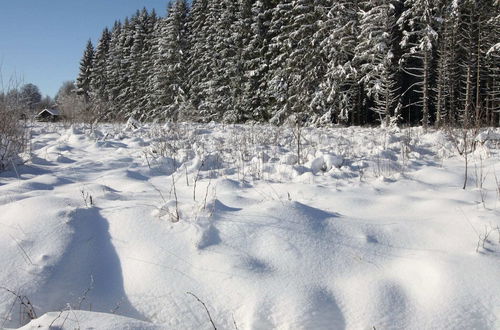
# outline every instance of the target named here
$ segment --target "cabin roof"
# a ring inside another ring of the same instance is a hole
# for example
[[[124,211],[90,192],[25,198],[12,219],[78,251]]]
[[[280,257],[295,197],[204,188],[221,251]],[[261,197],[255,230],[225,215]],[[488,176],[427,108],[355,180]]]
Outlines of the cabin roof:
[[[59,116],[61,115],[59,110],[55,109],[44,109],[37,115],[39,116],[43,114],[45,112],[46,112],[53,116]]]

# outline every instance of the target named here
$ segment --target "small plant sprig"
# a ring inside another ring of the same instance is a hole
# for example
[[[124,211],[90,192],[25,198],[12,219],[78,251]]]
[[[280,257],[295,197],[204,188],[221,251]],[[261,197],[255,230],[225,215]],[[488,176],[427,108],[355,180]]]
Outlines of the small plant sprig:
[[[80,191],[82,199],[83,199],[84,204],[86,208],[89,208],[94,206],[94,203],[92,195],[83,188]]]
[[[15,302],[19,302],[19,320],[21,326],[27,323],[32,320],[38,318],[34,307],[29,298],[25,295],[23,295],[7,288],[0,286],[0,290],[1,289],[15,296]]]

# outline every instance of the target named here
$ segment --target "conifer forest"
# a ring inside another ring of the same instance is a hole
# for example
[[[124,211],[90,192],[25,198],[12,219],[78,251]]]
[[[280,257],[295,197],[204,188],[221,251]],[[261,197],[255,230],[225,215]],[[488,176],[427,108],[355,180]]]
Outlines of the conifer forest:
[[[90,40],[84,51],[77,80],[77,91],[85,100],[89,114],[97,121],[125,120],[131,117],[141,121],[183,121],[241,123],[248,122],[266,122],[280,124],[291,117],[308,124],[385,125],[389,124],[475,127],[480,126],[498,126],[500,117],[500,1],[494,0],[195,0],[191,4],[185,0],[177,0],[168,4],[167,15],[163,17],[144,9],[104,30],[95,48]]]

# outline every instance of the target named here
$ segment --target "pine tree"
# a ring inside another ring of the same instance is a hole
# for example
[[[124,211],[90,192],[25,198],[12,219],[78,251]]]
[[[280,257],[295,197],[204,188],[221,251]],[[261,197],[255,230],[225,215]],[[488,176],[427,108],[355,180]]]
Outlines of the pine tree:
[[[202,116],[200,113],[200,106],[205,98],[206,91],[203,86],[204,79],[211,75],[210,67],[210,62],[208,54],[211,48],[208,42],[209,26],[210,22],[207,22],[208,6],[208,0],[193,0],[192,4],[192,8],[189,16],[187,25],[188,29],[188,67],[187,86],[190,103],[189,111],[185,112],[182,117],[183,120],[189,120],[202,121]]]
[[[156,44],[152,90],[153,90],[154,117],[170,120],[176,120],[187,101],[185,82],[187,72],[186,67],[187,42],[186,37],[186,22],[188,11],[188,7],[185,0],[178,0],[174,3],[169,3],[168,16],[158,22]]]
[[[373,99],[373,105],[371,108],[375,113],[379,115],[383,124],[389,125],[391,117],[397,118],[399,114],[398,99],[397,95],[398,91],[397,81],[395,75],[397,71],[394,63],[395,59],[393,47],[394,36],[393,32],[396,24],[395,7],[390,0],[378,0],[374,1],[366,1],[361,4],[360,19],[360,31],[358,39],[358,44],[355,50],[356,55],[354,60],[359,68],[360,81],[365,87],[367,95]]]
[[[356,46],[358,42],[359,28],[358,14],[359,10],[358,1],[346,0],[330,1],[326,19],[321,28],[321,50],[327,61],[325,77],[321,83],[319,91],[314,101],[325,110],[322,121],[329,123],[333,121],[342,122],[363,123],[364,117],[362,103],[362,88],[358,82],[358,71],[354,59]]]
[[[133,17],[130,31],[131,39],[130,50],[128,62],[130,70],[129,73],[129,84],[125,90],[127,92],[124,104],[127,113],[133,117],[140,120],[146,120],[148,115],[146,107],[148,96],[147,86],[146,84],[149,72],[148,69],[151,65],[152,30],[149,12],[144,8]]]
[[[487,124],[491,126],[500,126],[500,41],[497,39],[500,34],[500,2],[498,1],[492,4],[491,16],[487,22],[486,35],[487,43],[489,47],[487,54],[485,66],[488,70],[488,75],[486,83],[486,98],[485,103]]]
[[[271,54],[269,50],[271,35],[269,31],[269,25],[275,5],[272,0],[258,0],[253,2],[249,19],[245,14],[248,6],[249,0],[243,0],[242,9],[242,17],[244,17],[240,24],[242,29],[250,24],[250,31],[244,31],[250,39],[244,42],[242,52],[243,62],[244,78],[241,95],[240,108],[246,119],[251,119],[257,121],[267,121],[270,119],[269,110],[270,102],[266,94],[268,90],[268,83],[269,65],[271,61]]]
[[[208,70],[211,74],[203,78],[202,86],[206,91],[205,96],[200,105],[200,114],[204,121],[221,121],[224,117],[225,112],[235,106],[232,92],[231,91],[231,76],[234,76],[234,71],[235,67],[231,66],[236,62],[237,50],[234,43],[235,39],[231,39],[232,28],[237,16],[238,6],[233,0],[210,1],[207,8],[208,45],[211,46],[207,54],[205,54],[205,63],[209,64]]]
[[[318,0],[313,2],[306,0],[294,0],[292,4],[292,13],[293,17],[291,23],[289,37],[289,41],[293,46],[286,62],[290,74],[289,87],[291,107],[292,113],[297,113],[302,114],[306,117],[321,115],[324,109],[313,107],[313,98],[319,90],[320,83],[325,74],[326,68],[327,60],[321,51],[321,40],[327,37],[321,28],[327,16],[325,1]]]
[[[458,38],[458,43],[460,46],[462,55],[459,59],[462,87],[461,91],[463,100],[462,107],[463,110],[462,121],[463,126],[468,127],[474,125],[478,126],[482,124],[485,118],[484,104],[486,97],[484,93],[484,89],[488,68],[486,67],[487,53],[491,46],[491,40],[488,36],[490,32],[488,24],[489,19],[494,7],[493,0],[465,0],[460,7],[460,18]]]
[[[88,42],[80,64],[80,70],[79,75],[77,79],[77,89],[78,87],[77,93],[83,96],[85,101],[89,102],[90,98],[89,94],[90,90],[92,75],[92,71],[94,59],[94,48],[90,39]]]
[[[431,92],[431,84],[432,66],[434,50],[438,39],[439,21],[439,15],[438,1],[426,0],[405,0],[404,4],[406,8],[398,22],[403,31],[403,37],[401,45],[405,51],[401,62],[407,74],[417,77],[419,80],[415,85],[415,92],[420,94],[419,101],[416,103],[422,107],[422,125],[426,130],[430,122]]]
[[[111,34],[107,27],[105,28],[102,33],[98,44],[95,53],[91,76],[90,91],[91,101],[98,117],[102,117],[108,106],[108,94],[107,85],[108,83],[107,68],[109,56],[109,50],[111,38]]]
[[[114,83],[111,90],[113,105],[113,115],[121,119],[130,117],[132,113],[132,109],[128,103],[131,86],[132,81],[131,81],[130,76],[132,63],[131,58],[131,48],[133,44],[133,37],[136,21],[136,15],[130,19],[126,18],[119,31],[117,43],[112,50],[113,61],[111,65],[113,71],[111,74]]]
[[[282,124],[291,114],[291,105],[289,101],[290,93],[289,89],[290,71],[285,63],[289,57],[293,47],[290,41],[291,24],[293,19],[292,12],[293,7],[292,0],[282,0],[273,9],[269,29],[270,42],[267,51],[266,57],[270,59],[267,80],[268,88],[266,97],[269,99],[268,109],[271,122],[275,124]]]
[[[118,112],[119,112],[118,96],[120,92],[121,79],[123,79],[121,70],[122,62],[122,48],[121,50],[122,31],[123,31],[121,22],[116,21],[111,32],[111,36],[109,48],[109,56],[106,68],[106,72],[108,80],[106,90],[109,106],[104,117],[108,120],[115,119],[119,116]]]
[[[457,2],[452,2],[443,6],[441,28],[439,32],[439,41],[437,51],[438,60],[437,61],[437,75],[435,91],[436,120],[435,123],[436,127],[440,127],[454,125],[458,119],[458,115],[457,111],[458,107],[457,103],[459,87],[458,86],[459,78],[456,64],[458,60],[457,33],[458,29],[459,15]]]
[[[154,108],[153,103],[153,96],[154,92],[150,87],[155,73],[155,69],[154,65],[156,53],[156,34],[158,21],[159,19],[154,9],[146,17],[144,23],[146,34],[144,41],[144,46],[141,59],[142,65],[140,69],[140,85],[141,95],[138,101],[138,106],[141,110],[143,120],[151,120],[153,117],[153,112]]]

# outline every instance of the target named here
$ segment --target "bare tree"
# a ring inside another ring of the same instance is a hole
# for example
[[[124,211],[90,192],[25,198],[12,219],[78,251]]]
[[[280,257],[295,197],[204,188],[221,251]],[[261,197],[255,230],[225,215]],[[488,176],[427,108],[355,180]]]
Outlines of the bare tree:
[[[17,91],[16,85],[12,84],[16,79],[11,79],[9,83],[7,92],[3,91],[0,93],[5,96],[0,99],[0,172],[11,165],[20,153],[24,151],[27,145],[27,136],[24,123],[20,120],[21,118],[22,110],[19,103],[14,101],[7,96],[17,94],[11,91]],[[0,69],[0,78],[1,76],[1,67]]]

